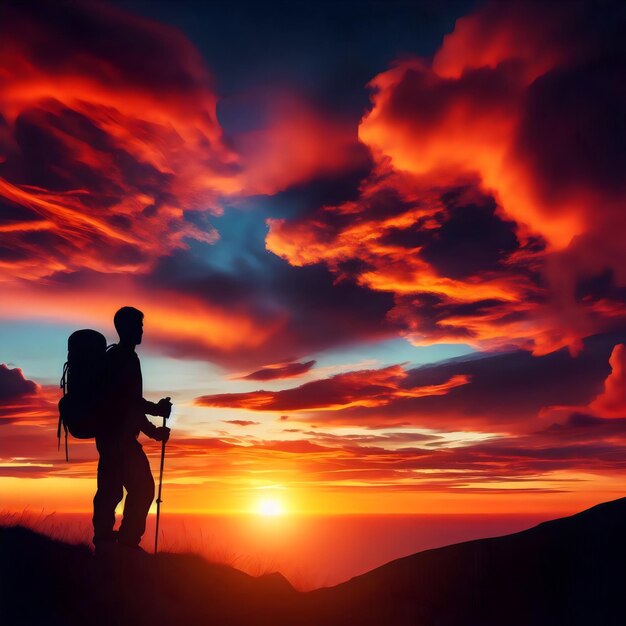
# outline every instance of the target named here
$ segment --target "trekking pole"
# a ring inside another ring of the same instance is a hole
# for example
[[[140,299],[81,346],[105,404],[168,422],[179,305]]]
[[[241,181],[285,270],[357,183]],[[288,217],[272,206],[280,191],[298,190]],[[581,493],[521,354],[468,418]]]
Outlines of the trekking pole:
[[[157,506],[156,519],[156,525],[155,542],[154,553],[157,554],[158,550],[159,523],[160,519],[160,506],[162,502],[161,496],[162,492],[162,485],[164,466],[165,453],[166,441],[164,440],[160,443],[162,443],[160,464],[159,481],[158,493],[156,501]],[[166,427],[166,421],[169,417],[169,413],[171,412],[171,407],[167,415],[163,417],[163,427]],[[169,401],[169,397],[165,398]]]

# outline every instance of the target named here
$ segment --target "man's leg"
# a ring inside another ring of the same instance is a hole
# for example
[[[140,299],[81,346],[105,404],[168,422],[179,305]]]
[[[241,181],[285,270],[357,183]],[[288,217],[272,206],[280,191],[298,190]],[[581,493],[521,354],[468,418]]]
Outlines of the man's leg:
[[[101,542],[109,542],[115,540],[115,534],[113,530],[115,523],[115,509],[123,497],[122,466],[122,461],[118,446],[95,440],[100,455],[97,474],[97,491],[93,500],[94,508],[93,522],[94,530],[94,544]]]
[[[136,441],[132,441],[124,448],[124,469],[123,482],[127,492],[122,523],[119,530],[118,542],[134,546],[138,545],[145,530],[146,520],[148,512],[154,498],[155,486],[148,459],[145,454],[141,445]]]

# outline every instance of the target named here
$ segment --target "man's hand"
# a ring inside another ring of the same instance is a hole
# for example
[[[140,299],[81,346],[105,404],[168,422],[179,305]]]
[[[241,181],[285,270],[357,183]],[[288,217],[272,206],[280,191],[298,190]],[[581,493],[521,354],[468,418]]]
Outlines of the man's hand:
[[[171,412],[172,404],[169,397],[161,399],[157,404],[157,415],[168,418]]]
[[[166,427],[157,427],[154,432],[153,439],[160,442],[167,442],[169,438],[170,434],[170,428]]]

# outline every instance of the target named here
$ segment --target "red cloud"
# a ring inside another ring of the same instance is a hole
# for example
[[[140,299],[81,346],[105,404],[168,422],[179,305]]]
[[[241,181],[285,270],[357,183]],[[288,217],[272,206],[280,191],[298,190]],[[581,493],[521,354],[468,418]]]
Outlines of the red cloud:
[[[517,62],[524,71],[525,80],[530,81],[573,55],[576,49],[569,38],[572,27],[580,17],[582,4],[573,5],[561,2],[547,4],[532,0],[510,4],[505,10],[496,2],[485,3],[478,12],[459,18],[452,33],[445,36],[443,44],[433,59],[433,67],[439,75],[448,78],[458,78],[468,70],[483,68],[493,69],[504,62]],[[542,20],[536,19],[540,11]]]
[[[236,156],[225,147],[216,115],[216,97],[200,56],[179,31],[122,12],[105,4],[74,4],[37,6],[35,12],[12,4],[3,8],[0,60],[0,195],[7,208],[0,234],[0,244],[13,251],[3,261],[13,275],[34,278],[60,270],[88,267],[99,270],[130,271],[147,267],[154,257],[185,245],[185,237],[213,242],[218,234],[210,227],[199,228],[183,218],[185,211],[200,210],[220,214],[216,195],[234,191]],[[115,33],[115,46],[111,45],[111,33]]]
[[[605,381],[603,391],[588,407],[594,414],[604,417],[622,417],[626,416],[626,344],[619,344],[614,347],[609,361],[612,371]]]
[[[210,473],[224,495],[247,484],[253,474],[258,485],[260,469],[267,484],[281,484],[291,489],[356,491],[376,490],[389,493],[412,490],[452,493],[498,493],[506,480],[507,490],[551,492],[572,488],[578,472],[591,472],[610,478],[624,469],[626,442],[625,420],[573,415],[566,424],[550,426],[538,432],[449,445],[442,431],[431,433],[400,431],[348,436],[312,430],[304,432],[302,439],[260,441],[254,437],[192,437],[176,432],[168,444],[168,476],[180,484],[192,478],[194,492],[202,488],[197,481]],[[56,448],[55,432],[57,388],[39,387],[33,396],[31,385],[17,391],[32,400],[30,407],[12,408],[12,422],[4,422],[0,439],[0,476],[42,478],[57,475],[95,480],[96,454],[93,442],[70,441],[71,463],[67,464]],[[335,396],[342,399],[373,399],[382,408],[387,400],[405,392],[412,398],[428,389],[409,384],[399,365],[374,372],[350,372],[343,380],[347,388]],[[148,442],[146,449],[154,460],[158,459],[159,445]],[[444,385],[430,385],[432,393],[442,392]],[[372,381],[372,387],[364,388],[364,376]],[[89,502],[77,502],[77,506],[86,507]],[[568,471],[571,479],[563,478]]]
[[[289,96],[273,93],[271,97],[271,111],[261,128],[241,134],[233,139],[241,161],[241,184],[247,193],[274,194],[291,186],[325,176],[337,176],[354,169],[367,160],[366,150],[358,143],[356,129],[343,121],[321,114],[306,103]]]
[[[276,95],[266,125],[234,139],[238,153],[225,142],[216,114],[217,97],[201,55],[177,29],[123,12],[104,3],[76,3],[29,7],[28,3],[3,6],[0,18],[0,179],[0,199],[5,207],[0,229],[0,265],[18,277],[36,279],[61,271],[85,268],[108,272],[146,271],[157,258],[187,246],[190,239],[211,243],[220,236],[202,215],[189,219],[189,212],[220,215],[222,195],[271,193],[318,176],[345,171],[366,156],[353,130],[340,121],[332,121],[304,103]]]
[[[217,394],[202,396],[196,399],[196,404],[201,406],[238,408],[262,411],[292,411],[337,410],[353,407],[383,407],[398,398],[412,398],[445,394],[451,389],[467,383],[469,379],[464,375],[455,376],[441,383],[426,385],[402,386],[407,373],[400,365],[394,365],[378,370],[363,370],[339,374],[329,378],[306,383],[296,388],[272,392],[263,390],[254,392]]]
[[[339,276],[396,296],[396,306],[391,315],[414,343],[466,342],[481,348],[524,347],[540,355],[565,345],[579,351],[582,338],[624,320],[623,298],[610,293],[581,294],[580,285],[609,270],[613,287],[626,287],[626,256],[622,243],[626,225],[622,209],[625,199],[622,113],[626,106],[622,82],[623,60],[613,31],[594,28],[610,15],[603,13],[591,26],[584,5],[527,2],[509,3],[490,2],[473,15],[460,19],[430,63],[420,60],[401,61],[372,80],[372,107],[360,123],[359,138],[369,147],[376,162],[374,173],[363,182],[357,200],[323,208],[293,220],[268,220],[267,248],[297,266],[324,262]],[[488,221],[475,209],[494,206]],[[500,238],[509,225],[515,243]],[[481,259],[476,251],[486,250],[490,253]]]
[[[0,316],[20,319],[41,317],[73,323],[108,324],[121,298],[136,302],[151,319],[152,335],[169,353],[214,358],[248,368],[272,361],[291,359],[337,342],[363,336],[390,336],[390,329],[381,323],[389,304],[385,297],[335,288],[324,270],[307,273],[303,279],[272,265],[272,291],[270,297],[258,287],[257,275],[218,271],[203,260],[193,268],[194,254],[181,255],[191,239],[210,244],[220,237],[208,220],[222,212],[222,198],[274,192],[306,180],[359,168],[368,155],[357,139],[356,130],[293,97],[271,94],[270,111],[259,127],[238,137],[224,138],[216,114],[217,97],[201,54],[177,29],[123,12],[104,3],[3,3],[0,15],[0,269],[7,278],[0,287],[3,305]],[[353,301],[343,304],[344,292],[371,310],[370,319],[353,320]],[[310,298],[316,299],[329,313],[311,310]],[[306,283],[316,282],[306,294],[301,286]],[[160,262],[172,261],[162,272]]]
[[[218,302],[214,303],[190,294],[183,294],[172,288],[147,287],[137,282],[135,278],[126,274],[117,275],[89,274],[82,276],[77,273],[66,281],[61,278],[38,283],[8,283],[2,290],[6,299],[0,318],[40,317],[44,309],[46,319],[64,321],[107,329],[111,327],[113,315],[122,303],[132,303],[146,314],[147,340],[157,342],[171,352],[201,355],[217,355],[227,359],[230,354],[242,352],[245,359],[246,350],[262,347],[284,324],[285,318],[275,314],[274,319],[263,324],[257,323],[255,312],[243,306],[227,308]]]
[[[421,433],[392,433],[385,437],[332,437],[326,433],[306,432],[308,439],[258,441],[251,439],[238,442],[188,437],[173,439],[171,447],[172,472],[178,476],[193,476],[196,460],[206,458],[206,450],[211,449],[212,471],[224,481],[225,487],[233,481],[246,480],[250,471],[266,468],[264,475],[269,482],[274,480],[285,484],[285,471],[292,477],[285,485],[292,488],[322,489],[379,490],[390,492],[406,490],[479,492],[496,493],[506,480],[508,490],[555,491],[570,489],[577,479],[573,473],[571,482],[554,472],[592,472],[609,477],[623,470],[626,429],[616,430],[614,419],[585,424],[574,423],[528,435],[504,437],[449,447],[434,436],[429,443]],[[590,429],[595,437],[592,444],[588,443]]]

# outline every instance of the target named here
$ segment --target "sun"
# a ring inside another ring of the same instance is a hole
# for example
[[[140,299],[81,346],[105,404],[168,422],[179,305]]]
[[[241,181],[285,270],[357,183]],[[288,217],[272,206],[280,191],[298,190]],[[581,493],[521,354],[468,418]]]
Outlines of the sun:
[[[284,508],[282,504],[279,500],[272,498],[264,498],[258,501],[257,508],[257,513],[264,516],[278,516],[284,514]]]

